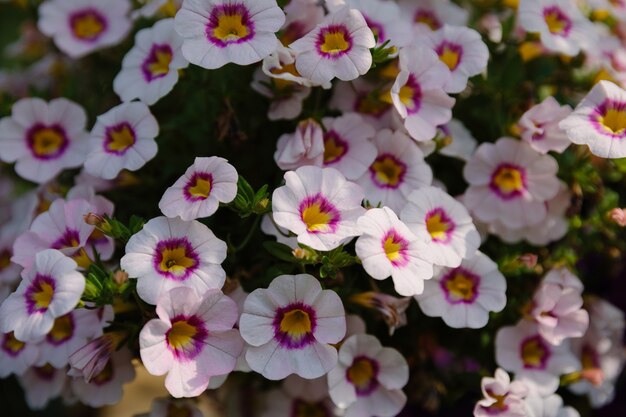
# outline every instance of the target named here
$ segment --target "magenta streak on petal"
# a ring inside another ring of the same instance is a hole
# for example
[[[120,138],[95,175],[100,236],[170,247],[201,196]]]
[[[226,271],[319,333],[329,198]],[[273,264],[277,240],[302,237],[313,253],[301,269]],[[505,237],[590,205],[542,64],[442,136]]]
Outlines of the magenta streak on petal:
[[[418,113],[421,108],[423,94],[422,93],[421,87],[414,74],[410,73],[408,79],[403,88],[407,87],[411,89],[413,95],[410,103],[403,103],[406,108],[408,115],[412,115]]]
[[[400,249],[398,251],[399,258],[395,259],[389,259],[392,265],[397,268],[401,268],[406,266],[409,262],[408,252],[409,242],[400,234],[393,228],[390,228],[381,239],[381,246],[385,252],[385,243],[387,239],[391,238],[393,245],[400,245]]]

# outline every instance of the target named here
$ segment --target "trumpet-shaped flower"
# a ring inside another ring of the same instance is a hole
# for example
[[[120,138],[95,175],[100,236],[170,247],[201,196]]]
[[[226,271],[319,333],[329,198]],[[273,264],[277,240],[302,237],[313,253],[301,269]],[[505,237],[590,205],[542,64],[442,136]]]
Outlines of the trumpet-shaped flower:
[[[282,379],[291,374],[296,374],[306,379],[319,378],[337,365],[337,353],[335,348],[329,345],[342,341],[346,331],[345,311],[340,298],[335,292],[322,289],[316,278],[306,274],[300,275],[283,275],[274,279],[267,289],[256,289],[246,299],[240,321],[241,336],[249,345],[246,354],[246,361],[253,370],[272,380]]]
[[[529,143],[533,149],[544,154],[550,151],[554,151],[561,154],[571,143],[564,131],[559,126],[560,121],[572,113],[572,108],[567,105],[561,106],[555,98],[550,96],[541,103],[532,107],[520,117],[519,126],[522,131],[521,135],[522,139]]]
[[[510,377],[502,368],[496,369],[494,377],[483,377],[481,381],[481,387],[484,398],[477,403],[474,409],[474,417],[481,417],[500,416],[505,417],[526,417],[526,413],[524,399],[528,392],[528,388],[525,383],[518,381],[511,382]]]

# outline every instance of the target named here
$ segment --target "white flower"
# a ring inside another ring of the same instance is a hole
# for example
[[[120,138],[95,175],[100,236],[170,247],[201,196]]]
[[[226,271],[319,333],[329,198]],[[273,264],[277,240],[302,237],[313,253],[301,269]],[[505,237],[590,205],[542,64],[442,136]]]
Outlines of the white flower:
[[[626,102],[626,91],[609,81],[599,81],[570,115],[558,124],[560,128],[566,131],[568,138],[574,143],[588,146],[592,154],[605,158],[621,158],[626,157]]]
[[[452,119],[451,121],[444,125],[438,127],[439,133],[438,138],[446,145],[438,151],[440,153],[450,157],[454,157],[466,161],[471,158],[477,145],[477,142],[470,131],[457,119]]]
[[[499,271],[496,263],[481,252],[476,252],[475,256],[463,260],[460,266],[453,268],[440,268],[433,280],[425,282],[424,293],[415,297],[425,315],[432,317],[441,317],[448,326],[455,328],[483,328],[489,320],[489,311],[500,312],[506,306],[506,281],[504,277]]]
[[[158,122],[146,105],[140,102],[121,103],[98,117],[89,139],[91,150],[85,161],[85,171],[89,174],[109,180],[116,178],[122,169],[136,171],[142,167],[157,154],[157,145],[154,139],[159,133]]]
[[[395,211],[399,211],[405,204],[409,195],[413,190],[431,185],[433,177],[431,168],[424,160],[424,155],[418,146],[407,135],[400,131],[392,131],[388,129],[380,130],[374,139],[378,154],[368,169],[356,182],[362,186],[365,192],[365,198],[374,206],[380,204],[388,207]]]
[[[262,60],[276,49],[278,41],[275,34],[285,22],[285,16],[274,0],[185,0],[175,19],[175,29],[183,38],[182,52],[185,58],[192,63],[208,69],[219,68],[230,62],[240,65],[248,65]]]
[[[51,249],[37,253],[33,266],[24,270],[22,274],[22,280],[17,290],[6,299],[0,307],[0,332],[7,333],[13,331],[17,339],[25,342],[36,341],[52,331],[55,319],[68,313],[74,309],[80,300],[85,286],[85,278],[76,270],[77,264],[57,250]]]
[[[393,104],[404,121],[404,125],[411,137],[418,141],[427,141],[435,137],[437,126],[444,124],[451,120],[452,115],[451,110],[456,100],[445,94],[444,87],[450,80],[450,72],[446,64],[440,60],[437,54],[425,46],[411,46],[400,50],[400,71],[390,93]]]
[[[282,275],[274,279],[267,289],[256,289],[246,299],[240,321],[241,336],[250,346],[246,353],[246,360],[253,370],[272,380],[282,379],[293,373],[307,379],[319,378],[337,365],[337,351],[329,344],[338,343],[344,337],[346,329],[345,312],[341,300],[337,294],[330,290],[322,290],[320,283],[312,276],[305,274],[298,275]]]
[[[128,16],[131,7],[129,0],[108,0],[106,4],[99,0],[50,0],[41,4],[39,8],[39,16],[38,27],[41,32],[53,38],[58,48],[73,58],[79,58],[96,50],[117,44],[125,38],[131,27],[131,22]]]
[[[571,143],[564,131],[559,126],[559,122],[572,113],[572,108],[568,105],[561,106],[554,97],[549,96],[542,102],[534,106],[523,114],[519,122],[519,126],[522,130],[521,135],[522,139],[529,143],[533,149],[544,154],[550,151],[554,151],[561,154]]]
[[[469,12],[464,8],[455,4],[448,0],[400,0],[399,4],[402,10],[402,16],[415,24],[418,36],[429,31],[434,31],[441,28],[445,24],[457,26],[466,26],[469,18]]]
[[[274,155],[274,159],[281,170],[294,170],[300,167],[310,165],[321,166],[324,158],[324,132],[321,126],[313,119],[309,119],[299,122],[294,133],[284,134],[280,137],[277,143],[277,149]]]
[[[313,82],[321,85],[329,82],[335,77],[345,81],[353,80],[368,72],[372,63],[372,56],[369,49],[377,45],[374,36],[360,11],[345,6],[325,17],[324,21],[304,37],[293,42],[290,47],[298,53],[296,60],[296,67],[299,73]]]
[[[464,206],[445,192],[435,187],[426,187],[410,193],[406,204],[400,214],[400,218],[418,238],[427,243],[431,251],[430,260],[437,265],[452,267],[458,267],[463,259],[473,257],[480,245],[480,236],[473,223],[471,217]]]
[[[45,408],[50,401],[60,396],[65,388],[67,387],[68,379],[64,369],[57,369],[48,364],[43,366],[31,368],[17,379],[24,391],[26,402],[31,410],[41,410]]]
[[[220,264],[226,259],[226,244],[217,238],[207,226],[195,220],[187,222],[177,218],[157,217],[146,223],[141,231],[130,238],[126,246],[126,253],[120,261],[121,268],[127,272],[131,278],[137,278],[137,292],[142,299],[151,304],[156,304],[159,298],[171,289],[179,287],[191,287],[201,294],[210,289],[221,288],[225,280],[225,273]]]
[[[345,410],[345,417],[392,417],[397,415],[405,405],[407,397],[401,389],[407,384],[409,377],[409,370],[407,362],[401,354],[393,348],[384,348],[374,336],[364,334],[351,336],[342,345],[339,352],[339,361],[337,365],[328,375],[328,383],[330,395],[334,403],[341,409]]]
[[[528,394],[528,388],[525,383],[518,381],[511,382],[510,377],[503,369],[496,369],[494,377],[483,377],[481,381],[481,388],[484,398],[477,403],[474,409],[474,417],[504,416],[511,417],[526,417],[525,405],[523,398]]]
[[[28,180],[42,184],[52,179],[64,169],[78,167],[83,163],[85,156],[85,139],[87,134],[85,128],[87,117],[82,107],[64,98],[54,99],[48,103],[38,98],[25,98],[15,103],[12,108],[12,116],[0,119],[0,160],[11,163],[16,162],[15,170],[22,177]]]
[[[362,262],[364,268],[369,275],[376,279],[381,280],[392,277],[396,291],[402,296],[411,296],[422,293],[424,289],[424,281],[432,278],[433,272],[430,249],[423,241],[418,239],[390,208],[385,207],[381,209],[370,209],[358,221],[358,225],[363,234],[359,237],[356,243],[356,254]]]
[[[122,62],[122,69],[115,78],[113,84],[114,90],[123,101],[127,102],[137,98],[149,105],[153,105],[172,90],[178,81],[179,77],[179,70],[187,67],[189,63],[182,55],[182,38],[174,31],[174,19],[166,19],[156,22],[153,27],[141,30],[136,34],[134,47],[127,53]]]
[[[298,242],[317,250],[328,251],[333,249],[359,235],[360,231],[356,224],[357,220],[364,211],[361,202],[363,198],[363,192],[359,186],[346,180],[340,172],[332,168],[321,168],[310,166],[305,166],[285,174],[286,185],[278,188],[274,191],[272,199],[273,217],[277,225],[295,233],[298,237]]]
[[[25,373],[29,367],[33,366],[40,356],[39,347],[37,342],[23,342],[17,339],[12,331],[7,333],[0,333],[0,378],[4,378],[12,374],[20,375]]]
[[[234,167],[221,157],[196,157],[193,165],[188,168],[183,176],[167,189],[159,203],[159,207],[164,214],[171,218],[178,216],[185,221],[208,217],[216,212],[220,203],[229,203],[235,198],[237,191],[238,174]]]

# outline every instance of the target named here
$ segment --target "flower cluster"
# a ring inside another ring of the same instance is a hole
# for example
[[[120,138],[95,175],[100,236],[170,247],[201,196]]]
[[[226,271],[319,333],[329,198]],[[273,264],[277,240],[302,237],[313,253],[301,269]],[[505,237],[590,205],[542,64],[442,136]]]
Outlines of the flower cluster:
[[[480,417],[576,417],[581,412],[563,402],[577,395],[595,409],[615,400],[626,358],[623,341],[626,320],[616,288],[626,265],[626,185],[626,4],[618,0],[535,0],[472,2],[445,0],[45,0],[25,1],[0,2],[0,47],[4,47],[4,27],[14,27],[22,36],[3,50],[0,71],[0,378],[15,376],[31,409],[42,409],[59,396],[68,408],[78,403],[97,408],[124,402],[124,387],[142,373],[162,378],[168,394],[145,406],[149,417],[195,417],[220,414],[269,417],[388,417],[438,412],[443,405],[453,406],[456,414]],[[206,393],[222,406],[207,412]]]

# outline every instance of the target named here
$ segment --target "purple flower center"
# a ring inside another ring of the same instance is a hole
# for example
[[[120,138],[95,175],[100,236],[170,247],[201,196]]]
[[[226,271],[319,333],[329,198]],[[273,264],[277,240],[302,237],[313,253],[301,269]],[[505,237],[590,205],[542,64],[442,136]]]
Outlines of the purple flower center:
[[[564,37],[568,36],[571,30],[572,26],[572,20],[557,6],[546,7],[543,11],[543,16],[548,29],[551,34]]]
[[[72,13],[69,17],[68,22],[72,33],[75,38],[81,41],[90,42],[96,42],[104,33],[108,27],[108,23],[106,18],[99,10],[92,8],[88,8]]]
[[[104,150],[108,153],[118,155],[120,156],[125,154],[136,142],[136,133],[132,126],[127,122],[123,122],[113,126],[107,127],[105,131]]]
[[[47,381],[51,381],[54,377],[57,371],[54,367],[49,364],[39,367],[34,367],[33,370],[35,374],[40,380]]]
[[[398,95],[401,102],[406,108],[408,114],[411,115],[416,113],[420,110],[421,106],[422,94],[421,87],[416,78],[414,74],[409,74],[406,84],[400,88]]]
[[[53,249],[62,250],[66,249],[77,248],[81,246],[79,233],[75,230],[70,229],[66,229],[66,230],[57,240],[52,243],[51,248]]]
[[[200,261],[198,255],[187,238],[173,238],[161,241],[157,245],[153,256],[154,266],[155,270],[161,275],[169,279],[176,281],[184,281],[199,267]]]
[[[25,349],[26,345],[25,343],[15,338],[14,333],[10,332],[3,335],[1,347],[4,352],[11,357],[15,358]]]
[[[442,25],[442,24],[434,12],[430,10],[424,9],[418,9],[415,14],[414,19],[415,23],[418,23],[426,25],[433,31],[439,29]]]
[[[377,379],[379,372],[379,365],[377,361],[364,355],[355,357],[351,366],[346,369],[346,378],[355,388],[357,396],[368,396],[379,386],[379,382]]]
[[[63,127],[57,124],[49,125],[45,125],[41,123],[37,123],[26,132],[26,142],[34,158],[41,160],[46,160],[57,159],[63,155],[69,145],[69,140]]]
[[[274,332],[274,338],[283,348],[290,349],[299,349],[309,345],[315,341],[314,333],[317,325],[317,318],[315,310],[312,307],[301,302],[295,302],[276,310],[273,322]]]
[[[26,300],[27,309],[30,314],[35,313],[43,313],[47,311],[54,298],[56,283],[51,277],[44,275],[37,274],[35,278],[27,289],[24,294],[25,302]]]
[[[183,191],[185,198],[189,201],[193,202],[205,200],[210,196],[213,186],[213,178],[212,174],[204,172],[195,172],[187,182],[184,187]]]
[[[463,47],[460,45],[446,41],[444,41],[435,49],[438,55],[440,60],[447,65],[450,71],[454,71],[459,65],[462,61],[463,53]]]
[[[209,334],[204,322],[201,318],[195,315],[190,316],[178,315],[171,319],[171,327],[166,333],[166,340],[168,349],[172,352],[177,359],[182,361],[194,359],[200,353]]]
[[[241,3],[223,4],[214,6],[210,13],[209,20],[205,30],[207,40],[217,46],[223,48],[233,44],[239,44],[248,41],[253,38],[255,34],[253,21],[252,21],[247,7]]]
[[[72,313],[71,313],[58,318],[57,318],[54,323],[52,330],[47,334],[46,338],[47,342],[55,346],[61,345],[69,340],[73,337],[75,330],[75,323],[74,318]]]
[[[316,49],[321,56],[328,59],[336,59],[348,53],[352,49],[353,43],[352,37],[347,27],[343,25],[330,25],[321,28],[317,36],[316,43]]]
[[[532,369],[545,370],[547,363],[551,356],[551,349],[540,335],[536,335],[527,338],[522,341],[520,345],[520,355],[525,369]]]
[[[151,49],[141,68],[145,78],[148,83],[166,76],[170,71],[170,65],[173,58],[173,51],[169,44],[154,44]]]
[[[481,281],[481,277],[466,269],[461,267],[457,267],[444,275],[440,282],[441,288],[445,295],[447,301],[451,304],[473,304],[479,295],[478,288]]]

